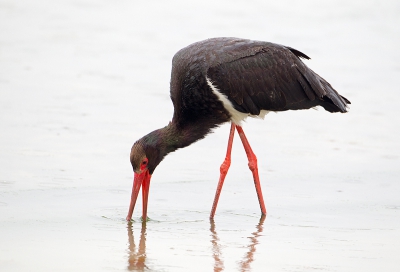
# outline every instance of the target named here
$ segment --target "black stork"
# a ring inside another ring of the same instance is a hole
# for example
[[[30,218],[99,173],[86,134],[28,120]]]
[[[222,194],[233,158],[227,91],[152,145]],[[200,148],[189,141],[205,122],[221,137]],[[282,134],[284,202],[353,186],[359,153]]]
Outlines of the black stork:
[[[262,215],[266,214],[258,173],[257,160],[243,131],[241,121],[248,117],[263,117],[270,111],[279,111],[308,109],[319,106],[330,112],[346,112],[350,101],[341,95],[325,80],[305,65],[300,59],[310,59],[307,55],[290,47],[267,42],[235,38],[212,38],[192,44],[178,51],[173,58],[170,87],[170,94],[174,107],[173,119],[167,126],[149,133],[134,143],[130,155],[130,159],[134,173],[133,187],[127,221],[131,219],[140,188],[142,187],[143,209],[142,220],[147,220],[147,207],[150,179],[155,169],[168,153],[187,146],[203,138],[214,128],[226,122],[231,122],[231,126],[226,157],[220,168],[220,177],[210,217],[213,218],[225,177],[230,165],[231,148],[235,130],[237,131],[242,142],[249,161],[249,167],[252,172]]]

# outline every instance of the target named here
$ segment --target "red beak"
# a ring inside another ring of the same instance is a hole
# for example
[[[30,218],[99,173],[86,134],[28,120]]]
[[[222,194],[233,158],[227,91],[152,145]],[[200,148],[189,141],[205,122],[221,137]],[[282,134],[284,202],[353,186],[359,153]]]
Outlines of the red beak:
[[[139,174],[135,173],[134,176],[133,186],[132,190],[130,206],[126,220],[129,221],[131,220],[133,212],[136,202],[140,189],[140,187],[142,187],[142,191],[143,211],[142,218],[143,222],[147,222],[147,208],[148,198],[149,188],[151,176],[148,170],[146,169]]]

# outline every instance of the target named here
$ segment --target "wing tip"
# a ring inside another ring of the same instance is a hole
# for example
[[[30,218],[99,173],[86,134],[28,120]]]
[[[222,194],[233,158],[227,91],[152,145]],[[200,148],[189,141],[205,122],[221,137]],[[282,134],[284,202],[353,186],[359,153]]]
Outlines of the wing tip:
[[[299,58],[301,58],[309,60],[311,59],[310,57],[300,51],[295,49],[291,47],[286,46],[284,46],[288,49],[295,55]]]

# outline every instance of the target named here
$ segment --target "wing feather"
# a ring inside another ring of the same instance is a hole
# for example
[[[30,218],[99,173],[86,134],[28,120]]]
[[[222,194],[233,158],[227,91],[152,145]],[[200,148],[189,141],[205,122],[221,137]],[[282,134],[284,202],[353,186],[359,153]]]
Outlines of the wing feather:
[[[242,52],[236,59],[230,55],[229,61],[223,62],[219,62],[215,65],[208,68],[207,75],[221,92],[226,95],[238,111],[254,115],[258,115],[261,110],[280,111],[294,109],[307,109],[319,105],[330,111],[346,111],[346,105],[349,101],[343,98],[333,89],[331,85],[305,65],[299,57],[309,59],[309,57],[299,51],[292,48],[270,43],[265,43],[263,49],[257,44],[257,50],[251,50],[251,54],[245,54]],[[334,105],[326,105],[328,103]]]

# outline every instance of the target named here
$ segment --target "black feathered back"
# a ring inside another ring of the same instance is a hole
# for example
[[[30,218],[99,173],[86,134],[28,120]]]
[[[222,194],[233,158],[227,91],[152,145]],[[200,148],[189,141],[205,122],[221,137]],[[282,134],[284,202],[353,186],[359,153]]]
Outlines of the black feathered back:
[[[226,96],[236,110],[253,115],[259,115],[261,110],[276,111],[307,109],[320,105],[330,112],[347,112],[346,108],[349,101],[337,93],[330,84],[303,63],[300,58],[310,59],[307,55],[293,48],[267,42],[249,40],[234,38],[214,38],[192,44],[182,49],[174,56],[171,80],[171,97],[175,107],[174,120],[185,123],[185,120],[195,121],[206,118],[214,118],[215,125],[227,121],[227,112],[210,88],[206,81],[207,77],[221,94]]]

